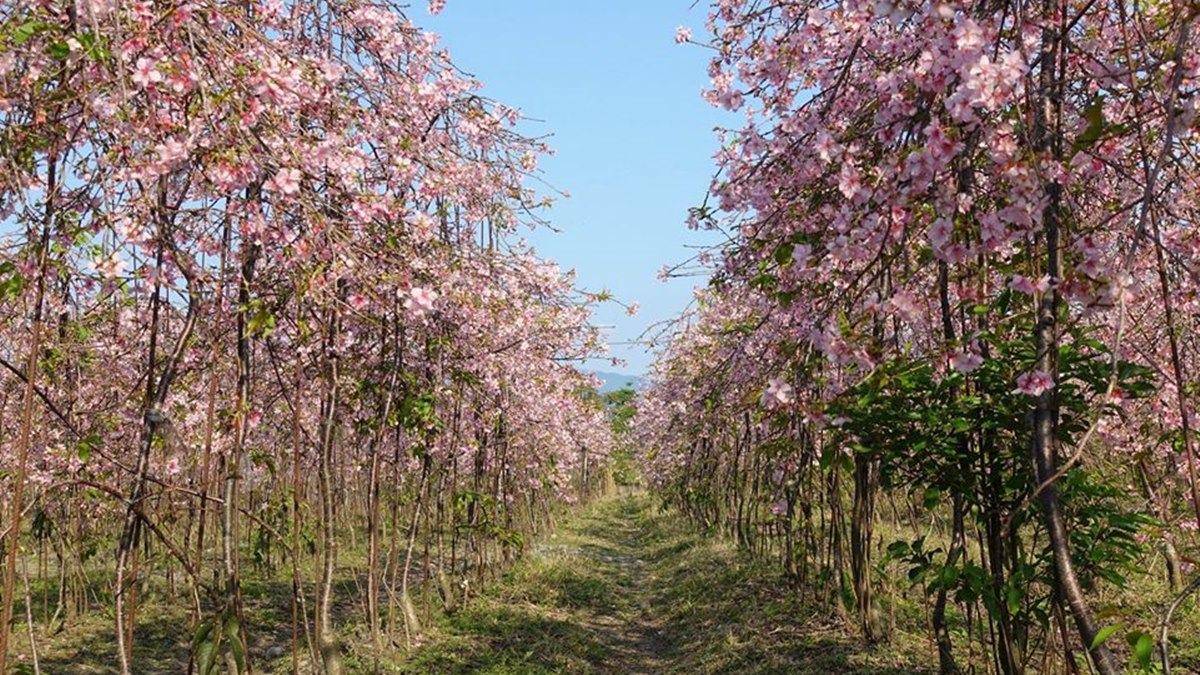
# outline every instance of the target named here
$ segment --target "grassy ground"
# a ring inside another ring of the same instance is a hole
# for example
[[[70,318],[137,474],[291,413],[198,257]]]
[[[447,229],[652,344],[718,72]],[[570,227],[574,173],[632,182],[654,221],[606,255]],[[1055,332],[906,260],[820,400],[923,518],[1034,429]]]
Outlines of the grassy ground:
[[[467,609],[440,622],[431,639],[400,668],[405,673],[479,673],[502,674],[571,673],[781,673],[804,674],[854,673],[876,675],[927,672],[919,664],[928,659],[922,644],[898,643],[873,649],[836,622],[802,606],[778,583],[779,573],[752,565],[727,545],[700,538],[671,516],[655,512],[648,497],[626,497],[600,503],[563,527]]]
[[[347,566],[339,577],[334,617],[346,646],[346,673],[478,674],[535,675],[541,673],[748,673],[895,675],[933,673],[937,662],[926,632],[920,589],[909,589],[900,570],[892,570],[897,586],[885,592],[895,633],[891,643],[871,648],[832,612],[808,605],[784,583],[777,564],[751,562],[728,543],[695,532],[675,514],[659,512],[650,497],[634,495],[604,500],[561,522],[556,534],[538,544],[499,581],[488,585],[462,610],[447,617],[435,606],[421,646],[406,655],[402,645],[386,646],[378,671],[372,669],[362,605],[364,589]],[[42,671],[48,675],[116,673],[111,610],[89,612],[63,631],[51,630],[43,603],[35,601]],[[148,675],[185,672],[190,638],[187,607],[154,584],[143,596],[137,624],[133,672]],[[266,581],[256,574],[244,581],[243,593],[256,673],[290,673],[290,585],[285,574]],[[1157,622],[1156,610],[1170,597],[1157,573],[1131,577],[1130,586],[1098,600],[1098,607],[1140,629],[1151,629]],[[1200,672],[1200,608],[1189,602],[1172,626],[1176,672]],[[19,664],[15,673],[29,672],[23,603],[13,637]],[[90,593],[101,607],[111,607],[107,580],[96,579]],[[301,653],[302,672],[309,672],[307,654]],[[1124,639],[1115,638],[1124,658]]]

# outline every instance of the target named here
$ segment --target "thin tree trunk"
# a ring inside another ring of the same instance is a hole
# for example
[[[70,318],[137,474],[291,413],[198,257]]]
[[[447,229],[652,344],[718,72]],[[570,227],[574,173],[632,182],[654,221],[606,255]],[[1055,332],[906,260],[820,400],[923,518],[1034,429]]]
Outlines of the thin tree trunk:
[[[378,563],[380,524],[380,483],[379,479],[380,465],[380,447],[387,430],[387,422],[390,417],[401,365],[400,345],[397,338],[393,346],[393,362],[382,412],[380,427],[373,434],[370,451],[369,483],[367,496],[368,546],[367,609],[377,670],[381,648],[379,607],[378,602],[378,586],[379,582]]]
[[[318,478],[322,513],[322,561],[319,581],[317,609],[317,631],[318,645],[326,675],[338,675],[342,672],[341,647],[333,628],[332,619],[333,585],[337,551],[336,539],[335,502],[336,496],[333,491],[332,476],[333,451],[338,400],[339,356],[336,351],[339,334],[339,320],[334,309],[329,312],[325,351],[326,369],[321,431]]]
[[[57,160],[52,155],[48,160],[48,170],[45,211],[38,251],[38,275],[29,348],[27,356],[22,411],[22,420],[16,448],[17,470],[12,479],[14,483],[10,506],[11,513],[7,540],[2,602],[3,610],[0,619],[0,670],[6,669],[8,644],[13,612],[17,558],[21,525],[23,496],[28,469],[28,463],[32,426],[33,400],[37,376],[43,319],[43,307],[50,235],[56,215],[57,177]]]
[[[854,475],[855,479],[854,501],[851,525],[851,568],[860,626],[867,642],[873,643],[881,639],[872,585],[872,541],[875,496],[878,483],[878,466],[876,460],[860,455],[855,457]]]
[[[236,346],[237,356],[237,375],[238,385],[234,418],[234,443],[230,464],[226,470],[222,510],[222,570],[225,594],[225,611],[227,615],[236,617],[239,625],[239,639],[243,639],[244,623],[242,619],[236,526],[238,487],[243,461],[250,393],[250,368],[251,364],[249,327],[246,315],[250,300],[250,287],[254,277],[256,264],[260,250],[257,244],[249,244],[243,255],[239,281]],[[227,658],[227,667],[232,671],[230,675],[237,675],[237,665]]]
[[[1060,592],[1071,613],[1084,648],[1088,651],[1100,675],[1116,675],[1121,671],[1107,644],[1095,640],[1099,627],[1083,593],[1071,557],[1069,537],[1056,483],[1058,452],[1057,442],[1058,408],[1056,387],[1045,390],[1038,396],[1033,414],[1032,453],[1040,499]],[[1038,93],[1036,99],[1034,141],[1038,152],[1062,161],[1062,84],[1059,77],[1060,58],[1063,47],[1062,24],[1066,19],[1057,0],[1042,0],[1042,19],[1048,23],[1043,29],[1041,49]],[[1052,287],[1041,297],[1037,307],[1037,323],[1035,328],[1036,368],[1051,374],[1057,383],[1059,378],[1057,357],[1060,341],[1058,322],[1061,305],[1057,287]],[[1047,203],[1043,213],[1043,230],[1045,250],[1045,272],[1056,280],[1064,278],[1059,248],[1062,222],[1062,186],[1055,178],[1045,182]]]

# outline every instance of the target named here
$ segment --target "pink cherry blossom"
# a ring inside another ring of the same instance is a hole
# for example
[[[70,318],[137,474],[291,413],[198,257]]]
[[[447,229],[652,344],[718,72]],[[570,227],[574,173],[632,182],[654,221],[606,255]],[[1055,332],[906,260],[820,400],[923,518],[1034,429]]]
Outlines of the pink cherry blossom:
[[[795,268],[800,269],[804,269],[808,267],[810,259],[812,255],[812,247],[807,244],[798,244],[794,246],[792,253],[792,263]]]
[[[928,237],[936,250],[941,250],[950,242],[953,232],[953,225],[948,218],[940,218],[931,225]]]
[[[1049,372],[1038,370],[1022,373],[1017,379],[1017,388],[1012,392],[1023,394],[1030,396],[1038,396],[1055,386],[1053,377]]]
[[[284,195],[292,195],[298,193],[300,189],[301,174],[299,170],[290,168],[281,168],[269,179],[265,182],[263,186],[266,190],[280,193]]]
[[[141,57],[136,60],[134,75],[132,77],[133,82],[143,89],[149,88],[155,84],[163,81],[163,74],[158,70],[156,61],[146,57]]]
[[[773,377],[769,381],[762,398],[764,405],[769,408],[781,408],[792,404],[795,400],[795,393],[793,387],[789,384],[781,377]]]
[[[962,350],[964,351],[952,352],[950,362],[952,367],[957,371],[965,374],[974,371],[983,364],[983,357],[975,351],[971,350]]]
[[[408,291],[407,296],[403,304],[404,308],[417,317],[421,317],[433,311],[435,303],[438,298],[438,293],[431,289],[423,287],[415,287]]]
[[[1047,274],[1036,280],[1020,275],[1014,275],[1007,286],[1012,290],[1029,295],[1042,294],[1046,293],[1052,286],[1052,280]]]

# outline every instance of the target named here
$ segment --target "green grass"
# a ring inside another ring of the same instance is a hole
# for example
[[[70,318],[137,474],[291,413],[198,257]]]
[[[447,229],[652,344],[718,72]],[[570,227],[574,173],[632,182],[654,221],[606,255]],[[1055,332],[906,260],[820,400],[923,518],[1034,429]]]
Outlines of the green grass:
[[[493,675],[535,673],[821,673],[877,675],[927,672],[918,664],[927,659],[927,647],[919,636],[905,636],[884,647],[870,648],[842,624],[802,605],[770,566],[754,564],[726,543],[712,541],[688,530],[673,514],[656,513],[647,497],[628,497],[600,503],[562,527],[554,538],[537,547],[500,582],[489,587],[461,614],[445,619],[434,628],[429,643],[417,650],[401,669],[407,673],[484,673]]]
[[[473,592],[464,608],[447,617],[432,592],[432,619],[415,649],[405,654],[402,645],[385,645],[376,671],[361,607],[363,586],[352,578],[353,563],[339,569],[334,619],[346,647],[346,672],[521,675],[545,673],[808,674],[890,675],[932,673],[937,663],[925,626],[928,619],[923,590],[909,587],[898,564],[889,567],[889,581],[877,596],[894,632],[888,644],[868,646],[835,608],[814,605],[812,589],[803,594],[784,579],[776,560],[754,561],[728,542],[692,530],[675,512],[659,512],[649,496],[631,495],[602,501],[562,520],[557,532],[531,546],[526,556],[500,578]],[[55,597],[56,585],[34,586],[42,667],[47,675],[115,673],[110,582],[99,575],[88,581],[94,608],[57,634],[47,624],[40,596]],[[138,674],[183,673],[189,649],[188,607],[166,593],[158,577],[140,598],[133,669]],[[290,673],[291,587],[286,571],[271,579],[250,573],[242,585],[256,673]],[[1157,623],[1157,610],[1169,597],[1156,559],[1146,561],[1147,574],[1133,575],[1127,589],[1109,589],[1094,600],[1104,622],[1122,621],[1128,629],[1151,629]],[[1183,606],[1171,631],[1176,672],[1200,672],[1200,604],[1193,600]],[[27,650],[22,602],[12,640],[18,654]],[[301,646],[302,672],[308,672],[307,651]],[[415,588],[413,601],[422,606],[423,591]],[[1125,658],[1125,640],[1118,636],[1116,646]],[[955,646],[966,645],[966,636],[958,634]],[[311,582],[311,571],[306,564],[303,575]]]

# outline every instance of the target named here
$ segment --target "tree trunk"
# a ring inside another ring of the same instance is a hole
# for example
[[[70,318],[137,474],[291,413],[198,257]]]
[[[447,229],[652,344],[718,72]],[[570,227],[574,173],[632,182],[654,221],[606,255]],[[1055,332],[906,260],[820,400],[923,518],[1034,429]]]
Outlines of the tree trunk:
[[[1061,596],[1068,605],[1084,648],[1088,651],[1100,675],[1116,675],[1121,671],[1106,643],[1094,644],[1099,627],[1082,591],[1071,558],[1069,538],[1056,484],[1058,407],[1057,388],[1050,388],[1038,395],[1034,411],[1031,450],[1041,505]],[[1041,16],[1049,24],[1042,31],[1038,93],[1036,99],[1034,138],[1035,150],[1046,156],[1062,161],[1062,91],[1058,73],[1063,42],[1060,26],[1048,22],[1066,21],[1056,0],[1043,0]],[[1057,287],[1052,287],[1038,300],[1035,333],[1036,369],[1052,374],[1057,385],[1059,377],[1057,358],[1060,343],[1058,316],[1061,306]],[[1058,281],[1064,277],[1059,248],[1062,223],[1062,185],[1053,177],[1043,185],[1047,200],[1043,213],[1043,231],[1045,251],[1045,272]]]
[[[53,156],[48,159],[48,171],[45,214],[38,250],[38,269],[37,290],[35,294],[29,349],[27,356],[21,425],[16,447],[17,470],[12,479],[14,484],[10,505],[11,512],[6,547],[6,558],[3,583],[2,614],[0,618],[0,671],[6,668],[8,647],[16,584],[16,567],[22,516],[23,495],[28,469],[28,460],[32,428],[33,400],[36,386],[43,319],[43,305],[50,236],[56,215],[57,177],[57,160]]]
[[[883,637],[880,633],[878,617],[872,591],[872,538],[875,497],[878,484],[878,463],[873,459],[858,454],[855,458],[854,474],[855,482],[853,510],[851,521],[851,568],[860,626],[865,639],[870,643],[875,643]]]
[[[317,614],[317,627],[318,645],[326,675],[340,675],[342,671],[340,643],[334,631],[332,621],[333,582],[336,565],[337,547],[336,543],[335,498],[332,482],[333,451],[338,400],[339,356],[336,351],[339,334],[338,318],[335,311],[330,311],[325,349],[326,369],[326,380],[322,408],[321,445],[319,459],[319,481],[322,516],[322,560],[318,591]]]

